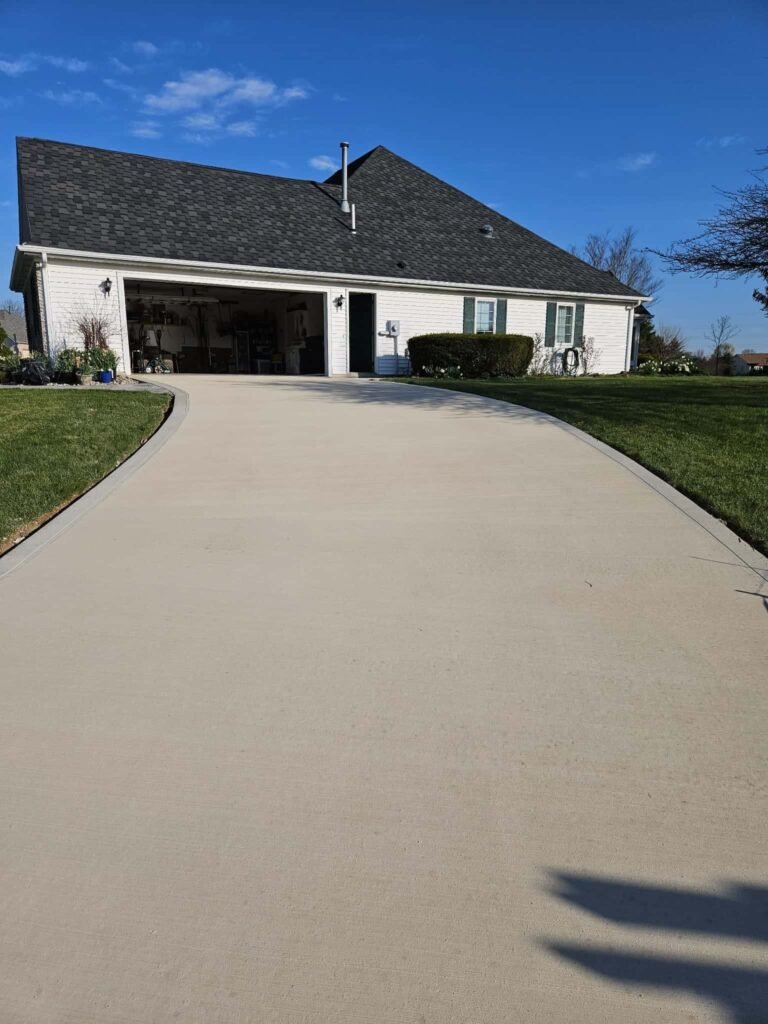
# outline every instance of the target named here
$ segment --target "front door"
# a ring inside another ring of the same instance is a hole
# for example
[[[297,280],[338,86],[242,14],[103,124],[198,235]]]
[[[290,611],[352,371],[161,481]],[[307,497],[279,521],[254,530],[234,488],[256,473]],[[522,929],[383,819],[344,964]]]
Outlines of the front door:
[[[370,373],[374,371],[375,327],[374,313],[375,305],[375,295],[371,293],[353,293],[349,293],[349,372]]]

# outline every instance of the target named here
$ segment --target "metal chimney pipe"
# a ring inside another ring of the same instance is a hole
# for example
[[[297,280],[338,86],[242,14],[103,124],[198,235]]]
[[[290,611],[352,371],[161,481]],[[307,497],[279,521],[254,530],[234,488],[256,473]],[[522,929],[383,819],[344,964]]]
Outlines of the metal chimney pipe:
[[[344,141],[340,143],[342,160],[342,187],[341,210],[344,213],[350,213],[350,206],[348,198],[348,153],[349,143]]]
[[[356,234],[356,209],[355,204],[351,204],[351,232]]]

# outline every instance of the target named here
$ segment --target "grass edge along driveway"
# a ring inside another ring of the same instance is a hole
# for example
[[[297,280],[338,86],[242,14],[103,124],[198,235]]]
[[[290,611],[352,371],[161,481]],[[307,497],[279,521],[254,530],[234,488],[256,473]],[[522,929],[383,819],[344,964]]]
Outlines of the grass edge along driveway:
[[[34,389],[9,388],[0,390],[0,554],[9,549],[113,470],[147,440],[163,421],[171,400],[168,394],[87,389]]]
[[[440,380],[397,378],[408,383],[486,396],[548,413],[578,427],[645,466],[722,521],[761,552],[768,555],[768,378],[693,377],[689,378],[632,376],[595,378],[524,378],[517,380]]]

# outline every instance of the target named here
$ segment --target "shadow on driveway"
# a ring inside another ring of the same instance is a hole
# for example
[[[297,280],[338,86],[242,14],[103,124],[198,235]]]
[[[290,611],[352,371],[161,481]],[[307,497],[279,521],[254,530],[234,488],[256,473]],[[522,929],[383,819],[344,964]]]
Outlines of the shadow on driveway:
[[[555,873],[550,891],[553,895],[600,920],[634,928],[768,944],[768,888],[729,883],[719,892],[647,885],[634,881],[579,874]],[[696,960],[624,951],[616,948],[547,941],[542,944],[550,952],[607,980],[628,985],[689,992],[719,1005],[734,1024],[766,1024],[768,1020],[768,970],[709,959]]]

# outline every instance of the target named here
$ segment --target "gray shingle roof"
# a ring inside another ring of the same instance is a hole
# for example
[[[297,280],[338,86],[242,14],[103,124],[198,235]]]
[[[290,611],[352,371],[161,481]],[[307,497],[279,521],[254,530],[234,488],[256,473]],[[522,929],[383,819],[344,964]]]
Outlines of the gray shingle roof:
[[[382,277],[626,296],[638,294],[609,274],[593,268],[474,199],[380,146],[350,164],[350,198],[357,206],[357,235],[349,233],[349,218],[339,211],[339,173],[324,183],[238,171],[22,137],[17,142],[21,202],[21,242],[84,251]],[[487,223],[494,228],[490,238],[480,230]]]

